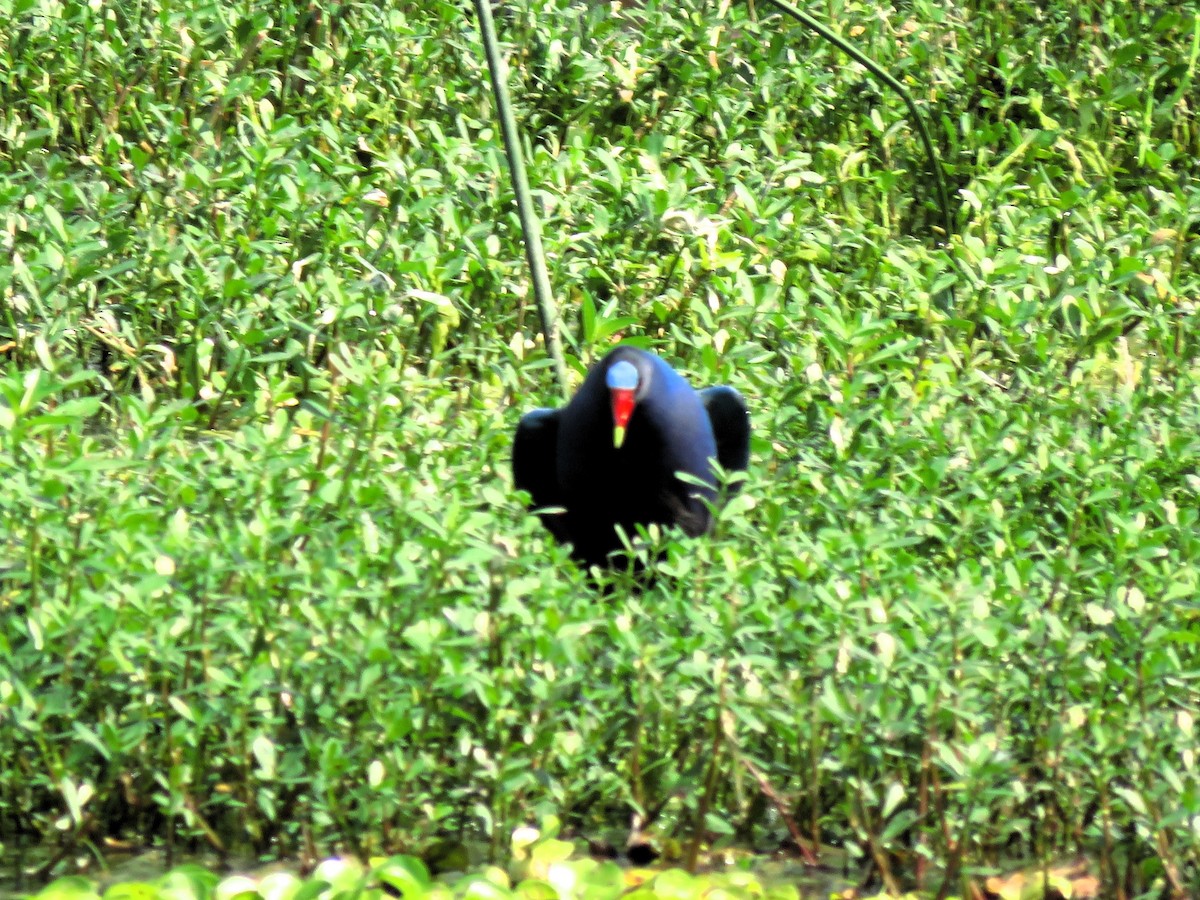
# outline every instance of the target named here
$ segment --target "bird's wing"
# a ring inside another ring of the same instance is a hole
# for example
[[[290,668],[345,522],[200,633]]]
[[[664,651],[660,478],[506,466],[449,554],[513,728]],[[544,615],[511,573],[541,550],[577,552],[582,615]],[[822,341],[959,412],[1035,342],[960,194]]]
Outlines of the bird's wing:
[[[513,445],[512,463],[515,487],[530,492],[534,507],[543,507],[557,505],[562,501],[557,475],[557,443],[559,423],[559,410],[540,408],[527,413],[520,419]]]
[[[739,391],[727,386],[714,386],[699,392],[710,421],[717,448],[717,462],[728,472],[746,470],[749,461],[750,421],[747,406]]]
[[[563,506],[564,499],[557,472],[559,418],[560,410],[541,408],[527,413],[520,419],[513,445],[512,463],[515,488],[530,492],[532,500],[531,508],[535,510]],[[562,513],[548,513],[540,516],[544,524],[559,541],[567,541],[566,524]]]

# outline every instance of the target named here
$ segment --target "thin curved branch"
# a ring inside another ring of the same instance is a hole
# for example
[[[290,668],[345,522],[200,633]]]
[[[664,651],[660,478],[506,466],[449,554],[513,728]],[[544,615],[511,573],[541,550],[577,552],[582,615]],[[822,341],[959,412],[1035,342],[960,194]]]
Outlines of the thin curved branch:
[[[943,239],[940,243],[944,246],[954,231],[947,188],[941,164],[923,115],[904,87],[897,79],[851,44],[817,20],[783,0],[765,0],[782,12],[792,17],[840,49],[894,91],[906,105],[911,119],[920,137],[929,162],[930,173],[934,178],[940,210],[942,214]]]
[[[834,45],[865,68],[881,82],[893,90],[906,105],[910,118],[918,133],[928,158],[929,171],[935,182],[938,204],[941,210],[943,237],[937,242],[945,248],[954,232],[953,220],[945,178],[940,159],[934,146],[925,118],[902,84],[893,76],[851,44],[810,15],[782,0],[765,0],[781,12],[790,16]],[[954,287],[951,283],[949,290],[951,307],[955,306]]]

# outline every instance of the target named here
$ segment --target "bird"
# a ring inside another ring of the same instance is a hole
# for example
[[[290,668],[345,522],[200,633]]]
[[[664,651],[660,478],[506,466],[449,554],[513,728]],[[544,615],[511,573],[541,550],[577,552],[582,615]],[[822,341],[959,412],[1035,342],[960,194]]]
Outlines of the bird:
[[[633,538],[638,526],[676,526],[692,538],[706,533],[712,525],[711,506],[719,491],[713,461],[727,472],[744,471],[749,464],[750,422],[746,401],[733,387],[717,386],[697,391],[659,355],[628,345],[618,345],[590,369],[579,389],[562,409],[538,408],[521,416],[512,447],[514,487],[527,492],[544,525],[560,543],[571,544],[571,556],[584,567],[620,565],[613,553],[624,548],[617,527]],[[680,478],[678,472],[691,476],[691,483]]]

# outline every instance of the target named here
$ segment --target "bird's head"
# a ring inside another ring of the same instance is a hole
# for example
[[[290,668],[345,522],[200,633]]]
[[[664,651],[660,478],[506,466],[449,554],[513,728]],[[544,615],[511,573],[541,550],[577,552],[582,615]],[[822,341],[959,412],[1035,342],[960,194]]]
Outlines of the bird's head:
[[[614,447],[620,449],[625,439],[626,430],[637,401],[637,395],[641,382],[641,376],[636,366],[627,360],[622,359],[613,363],[606,372],[606,384],[610,392],[611,406],[614,425],[613,442]]]

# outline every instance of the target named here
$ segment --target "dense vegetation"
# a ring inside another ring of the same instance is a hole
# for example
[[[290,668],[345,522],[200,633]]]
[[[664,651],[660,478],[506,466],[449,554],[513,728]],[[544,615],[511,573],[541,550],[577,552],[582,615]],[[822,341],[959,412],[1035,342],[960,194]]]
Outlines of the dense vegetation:
[[[526,513],[507,476],[509,439],[521,410],[559,401],[539,339],[476,26],[459,2],[0,1],[0,473],[0,852],[11,862],[50,845],[43,876],[113,839],[272,856],[436,852],[464,841],[476,857],[506,850],[512,826],[559,814],[572,834],[603,836],[639,810],[656,840],[777,847],[793,823],[805,840],[846,848],[853,870],[888,888],[958,886],[1008,861],[1085,851],[1114,895],[1184,894],[1200,881],[1200,530],[1200,397],[1194,315],[1200,291],[1200,18],[1194,5],[1075,0],[1040,3],[828,0],[813,9],[907,84],[933,121],[961,228],[942,252],[927,163],[901,105],[837,52],[757,3],[612,4],[525,0],[497,7],[572,362],[579,371],[621,336],[655,348],[698,382],[730,382],[750,399],[757,436],[749,482],[710,540],[671,544],[658,582],[640,594],[620,575],[602,596]]]

